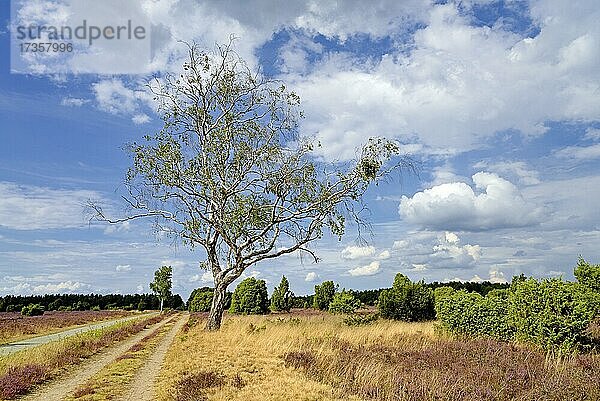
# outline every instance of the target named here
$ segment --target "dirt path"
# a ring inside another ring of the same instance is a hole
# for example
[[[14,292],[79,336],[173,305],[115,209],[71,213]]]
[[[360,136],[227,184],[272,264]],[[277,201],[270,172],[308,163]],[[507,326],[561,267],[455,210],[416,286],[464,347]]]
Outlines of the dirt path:
[[[20,351],[45,344],[54,341],[73,336],[87,331],[109,327],[115,324],[153,315],[154,313],[148,313],[146,314],[126,317],[117,319],[109,320],[70,329],[47,335],[44,335],[10,343],[0,345],[0,356],[8,355]]]
[[[154,383],[160,371],[163,361],[170,346],[178,333],[187,321],[187,315],[182,315],[156,348],[143,367],[139,370],[130,386],[127,395],[121,401],[150,401],[154,400]]]
[[[152,331],[166,324],[171,319],[167,319],[147,328],[127,339],[117,344],[106,349],[82,364],[74,367],[72,371],[61,377],[39,388],[31,394],[21,399],[28,401],[60,401],[67,395],[71,393],[80,385],[99,372],[105,366],[127,351],[131,347]]]

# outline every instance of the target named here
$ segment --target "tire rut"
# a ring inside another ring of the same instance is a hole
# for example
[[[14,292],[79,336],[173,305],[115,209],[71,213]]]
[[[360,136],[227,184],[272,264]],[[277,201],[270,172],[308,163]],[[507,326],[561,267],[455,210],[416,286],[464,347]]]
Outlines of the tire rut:
[[[32,392],[20,399],[24,401],[59,401],[74,391],[77,387],[85,382],[96,374],[104,367],[128,350],[128,349],[154,330],[161,327],[174,318],[165,319],[114,345],[109,347],[81,364],[74,367],[72,371],[60,376],[46,384],[39,387]]]
[[[129,386],[127,394],[120,401],[150,401],[154,400],[154,384],[162,366],[165,356],[176,336],[185,324],[187,320],[183,314],[155,349],[142,368],[138,372]]]

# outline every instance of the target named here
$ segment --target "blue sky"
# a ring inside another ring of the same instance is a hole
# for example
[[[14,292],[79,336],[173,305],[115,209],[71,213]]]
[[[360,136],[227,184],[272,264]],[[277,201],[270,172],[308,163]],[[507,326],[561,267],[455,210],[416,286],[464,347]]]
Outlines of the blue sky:
[[[146,292],[154,270],[164,263],[174,266],[174,290],[185,296],[196,286],[210,285],[210,276],[197,267],[204,256],[155,237],[147,222],[138,221],[122,226],[88,225],[81,205],[88,199],[99,200],[117,214],[123,206],[118,197],[129,161],[122,145],[161,128],[154,105],[144,86],[151,76],[179,70],[185,49],[178,40],[195,41],[208,46],[225,42],[232,33],[239,37],[236,50],[253,66],[284,82],[300,94],[305,115],[301,134],[315,136],[324,144],[318,156],[328,160],[347,160],[368,136],[381,135],[401,141],[404,150],[423,162],[420,176],[405,176],[371,189],[366,196],[373,231],[359,244],[352,226],[342,241],[328,237],[313,246],[322,260],[318,265],[294,255],[252,267],[246,274],[266,279],[271,289],[285,273],[296,293],[309,293],[316,282],[331,279],[350,289],[388,287],[397,271],[427,281],[455,279],[505,281],[520,273],[541,277],[562,275],[570,280],[578,255],[599,264],[600,258],[600,134],[600,8],[595,1],[457,1],[296,2],[292,3],[148,0],[137,2],[150,21],[169,33],[153,48],[156,58],[145,67],[147,74],[127,75],[91,74],[10,74],[9,2],[0,2],[0,51],[7,56],[0,59],[0,294],[60,292]]]

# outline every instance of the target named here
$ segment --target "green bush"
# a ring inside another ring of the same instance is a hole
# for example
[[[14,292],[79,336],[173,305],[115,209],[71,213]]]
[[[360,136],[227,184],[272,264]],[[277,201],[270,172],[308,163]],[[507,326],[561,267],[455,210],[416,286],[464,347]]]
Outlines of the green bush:
[[[508,302],[509,292],[505,290],[492,290],[484,297],[477,293],[464,291],[451,291],[438,289],[435,294],[436,298],[435,310],[441,327],[451,333],[479,337],[490,337],[507,341],[513,338],[514,330],[508,323]]]
[[[40,316],[44,314],[44,308],[39,304],[30,304],[26,306],[24,306],[21,310],[21,314],[24,316]]]
[[[195,292],[194,296],[189,303],[188,308],[190,312],[209,312],[212,305],[213,295],[214,289],[203,289],[203,290]]]
[[[239,314],[264,314],[268,313],[268,296],[266,284],[264,280],[258,280],[252,277],[244,280],[237,286],[232,296],[229,312]]]
[[[328,309],[331,313],[340,314],[348,314],[353,313],[361,307],[361,303],[352,293],[347,291],[345,289],[335,294],[332,301],[330,303]]]
[[[140,311],[144,311],[149,308],[147,302],[143,299],[140,299],[139,303],[138,301],[137,310]]]
[[[584,285],[588,287],[593,290],[600,292],[600,265],[593,265],[587,262],[582,258],[580,257],[576,266],[574,269],[574,274],[580,284]]]
[[[313,307],[316,309],[323,310],[325,311],[329,309],[329,305],[333,300],[336,291],[336,287],[333,281],[326,281],[319,285],[315,285],[315,294],[313,300]]]
[[[566,282],[561,279],[547,279],[543,280],[527,279],[522,275],[514,278],[509,290],[492,290],[484,297],[476,293],[439,288],[435,292],[435,310],[441,327],[451,333],[472,336],[487,336],[502,340],[516,340],[537,345],[547,350],[557,350],[561,352],[591,349],[597,342],[594,332],[591,328],[600,316],[600,293],[592,289],[593,285],[582,283],[583,279],[578,283]],[[590,276],[588,267],[581,259],[576,268],[578,278]]]
[[[275,288],[271,298],[271,310],[276,311],[282,311],[289,312],[292,307],[292,299],[294,295],[289,289],[289,283],[286,277],[283,275],[279,286]]]
[[[393,288],[381,291],[378,302],[378,307],[382,317],[390,319],[408,321],[420,321],[433,319],[435,315],[434,306],[434,295],[433,291],[425,286],[423,282],[413,283],[403,274],[398,273],[395,278]]]
[[[596,317],[600,315],[600,294],[584,284],[566,282],[561,279],[547,279],[540,281],[533,279],[526,279],[516,283],[509,297],[509,306],[508,311],[510,323],[515,329],[515,339],[536,344],[546,349],[557,349],[564,352],[573,350],[590,348],[593,342],[587,329]]]

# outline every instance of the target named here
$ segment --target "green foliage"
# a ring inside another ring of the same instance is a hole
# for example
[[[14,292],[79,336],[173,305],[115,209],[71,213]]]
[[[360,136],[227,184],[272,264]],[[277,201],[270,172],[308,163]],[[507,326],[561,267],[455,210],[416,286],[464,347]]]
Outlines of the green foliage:
[[[78,301],[77,303],[73,305],[72,309],[77,311],[81,311],[90,310],[91,308],[91,306],[89,302],[83,301]]]
[[[193,297],[188,305],[188,310],[191,312],[209,312],[212,304],[214,290],[205,286],[205,289],[198,289],[201,291],[193,290]]]
[[[492,290],[484,297],[477,293],[462,290],[457,291],[440,288],[435,293],[436,302],[435,307],[440,326],[454,334],[465,335],[477,337],[490,337],[502,340],[511,340],[515,330],[508,324],[508,300],[509,294],[508,290]]]
[[[351,314],[343,318],[343,322],[348,326],[361,326],[368,325],[375,322],[379,319],[379,313],[373,313],[369,314]]]
[[[582,258],[580,257],[576,266],[574,269],[574,274],[578,281],[580,283],[596,291],[600,292],[600,264],[593,265],[587,262]]]
[[[328,308],[329,312],[336,314],[349,314],[353,313],[361,307],[361,303],[351,292],[344,289],[340,292],[336,293],[330,303]]]
[[[336,292],[336,286],[333,281],[326,281],[321,284],[315,286],[315,294],[313,300],[313,307],[316,309],[323,310],[325,311],[329,309],[329,306],[333,299]]]
[[[434,291],[426,287],[423,282],[413,283],[407,277],[400,273],[395,276],[393,288],[381,291],[378,302],[378,306],[381,316],[389,319],[409,321],[419,321],[433,319],[435,314],[434,309]]]
[[[239,314],[264,314],[268,313],[268,296],[266,284],[264,280],[258,280],[252,277],[250,277],[242,281],[236,288],[232,296],[229,312]]]
[[[600,293],[594,290],[595,267],[580,259],[576,268],[578,283],[567,282],[557,278],[539,281],[522,275],[514,277],[509,289],[505,290],[492,290],[484,297],[474,292],[458,291],[442,287],[435,290],[435,310],[441,327],[451,333],[479,337],[491,337],[502,340],[517,340],[537,345],[547,350],[557,350],[561,352],[591,349],[597,342],[591,328],[600,315]]]
[[[569,351],[575,349],[586,349],[592,345],[592,340],[586,330],[595,317],[600,316],[600,294],[580,283],[565,282],[560,279],[547,279],[540,281],[532,279],[517,282],[509,297],[509,322],[515,329],[515,339],[536,344],[546,349],[556,348],[562,351]]]
[[[26,306],[24,306],[21,310],[21,314],[24,316],[40,316],[44,314],[44,309],[41,305],[37,304],[30,304]]]
[[[271,310],[276,311],[282,311],[289,312],[292,307],[292,298],[294,295],[289,289],[289,283],[286,277],[283,275],[279,286],[275,288],[271,298]]]
[[[371,289],[367,290],[351,290],[354,296],[361,301],[362,304],[372,306],[376,305],[378,300],[379,295],[382,289]]]
[[[164,301],[166,300],[171,296],[172,280],[172,266],[163,266],[154,272],[154,281],[150,283],[150,288],[156,295],[160,302],[160,309],[162,312]]]

